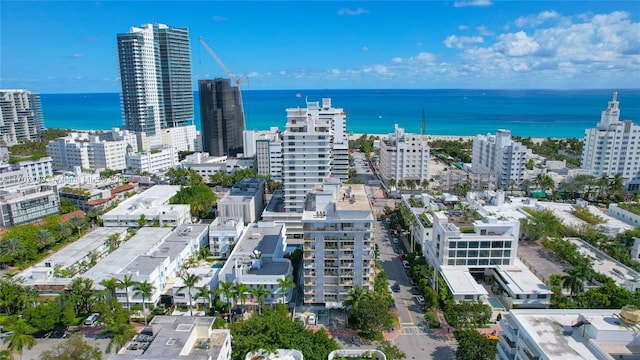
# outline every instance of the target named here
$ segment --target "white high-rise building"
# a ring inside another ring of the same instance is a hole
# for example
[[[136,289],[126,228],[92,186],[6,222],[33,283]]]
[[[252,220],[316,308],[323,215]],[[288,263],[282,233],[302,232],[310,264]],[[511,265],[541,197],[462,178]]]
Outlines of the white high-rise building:
[[[320,118],[307,108],[288,108],[286,129],[283,134],[283,170],[284,208],[287,213],[303,213],[306,194],[317,184],[322,183],[331,173],[331,133],[332,121],[328,118]]]
[[[393,179],[397,181],[413,180],[419,183],[428,179],[428,166],[430,155],[430,149],[426,138],[421,135],[407,133],[396,124],[394,133],[389,134],[386,140],[381,141],[380,158],[380,171],[382,178],[386,181]]]
[[[582,167],[589,171],[591,175],[598,176],[605,174],[611,177],[617,174],[621,174],[625,181],[625,186],[628,191],[640,190],[640,125],[632,123],[630,120],[620,121],[620,111],[617,99],[617,92],[614,92],[612,100],[608,104],[607,109],[602,112],[600,121],[595,128],[586,129],[585,134],[582,158]]]
[[[524,179],[525,167],[527,147],[518,142],[514,142],[511,137],[511,132],[508,130],[498,130],[496,135],[487,134],[486,136],[478,135],[473,139],[472,162],[472,173],[478,176],[487,175],[491,178],[495,178],[497,188],[504,190],[512,186],[519,186]]]
[[[366,290],[372,290],[374,282],[374,245],[372,233],[374,220],[371,208],[363,185],[341,185],[337,179],[332,179],[322,184],[318,184],[309,194],[302,218],[304,233],[304,253],[303,257],[304,285],[304,300],[306,304],[323,304],[327,307],[342,307],[350,291],[356,286]]]
[[[331,102],[331,98],[323,98],[321,108],[318,102],[307,102],[307,108],[309,113],[321,120],[328,120],[331,125],[331,148],[332,152],[331,167],[331,172],[332,176],[343,181],[348,180],[349,160],[349,152],[348,139],[346,133],[346,114],[342,108],[333,108]]]
[[[3,146],[10,146],[21,142],[39,140],[42,136],[44,128],[42,112],[39,95],[25,90],[0,90],[0,141]]]

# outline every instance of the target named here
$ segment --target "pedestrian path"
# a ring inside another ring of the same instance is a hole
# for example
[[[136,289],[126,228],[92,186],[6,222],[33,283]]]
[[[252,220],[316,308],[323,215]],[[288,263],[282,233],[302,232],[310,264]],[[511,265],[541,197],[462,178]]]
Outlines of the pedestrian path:
[[[426,334],[428,333],[428,329],[427,329],[423,326],[414,326],[416,325],[410,326],[404,326],[403,324],[401,334],[404,335],[415,335]]]

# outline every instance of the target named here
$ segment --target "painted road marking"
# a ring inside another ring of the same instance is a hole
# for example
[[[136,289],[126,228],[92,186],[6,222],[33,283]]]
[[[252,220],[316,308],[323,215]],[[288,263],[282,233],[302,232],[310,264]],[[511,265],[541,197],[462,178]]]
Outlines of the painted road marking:
[[[406,307],[408,316],[411,323],[413,325],[415,324],[412,316],[409,310],[409,308],[407,300],[405,298],[404,302],[405,306]]]

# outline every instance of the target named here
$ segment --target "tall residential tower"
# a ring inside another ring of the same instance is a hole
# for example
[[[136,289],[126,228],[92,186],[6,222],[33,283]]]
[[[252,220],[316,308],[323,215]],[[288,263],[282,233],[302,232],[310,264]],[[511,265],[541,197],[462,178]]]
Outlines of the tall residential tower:
[[[585,134],[582,158],[582,167],[589,171],[591,175],[598,176],[605,174],[611,177],[618,173],[625,179],[625,186],[628,191],[640,190],[640,125],[634,124],[629,120],[619,121],[620,111],[617,99],[617,92],[614,92],[612,100],[608,104],[607,109],[602,112],[600,121],[595,128],[586,129]]]
[[[23,142],[37,140],[41,139],[44,128],[42,112],[39,95],[25,90],[0,90],[0,142],[2,146],[11,146]]]
[[[238,87],[232,87],[229,79],[219,78],[212,80],[198,80],[202,131],[202,146],[204,152],[208,152],[212,156],[224,156],[222,155],[235,156],[243,151],[243,132],[245,129],[245,121]]]
[[[473,139],[472,160],[472,173],[477,176],[488,175],[496,179],[496,184],[497,188],[505,190],[508,188],[520,185],[524,179],[525,165],[526,159],[527,147],[518,142],[513,141],[509,130],[498,130],[496,135],[487,134],[486,136],[478,135]]]
[[[161,24],[146,24],[140,27],[131,27],[130,32],[117,34],[117,42],[122,90],[122,106],[126,129],[152,135],[158,134],[162,128],[189,125],[193,120],[193,95],[191,81],[190,45],[187,28],[179,28]]]

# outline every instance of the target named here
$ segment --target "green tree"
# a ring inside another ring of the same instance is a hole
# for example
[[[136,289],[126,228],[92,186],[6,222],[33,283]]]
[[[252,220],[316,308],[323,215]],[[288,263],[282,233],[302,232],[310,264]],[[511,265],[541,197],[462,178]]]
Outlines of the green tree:
[[[208,285],[204,285],[196,289],[197,291],[195,295],[195,299],[203,299],[209,309],[211,306],[211,291]],[[198,306],[198,303],[195,305]]]
[[[126,302],[126,306],[127,310],[131,310],[130,303],[129,289],[137,285],[139,283],[132,279],[132,275],[125,275],[122,279],[118,279],[118,287],[119,289],[123,289],[125,290]],[[130,316],[128,320],[128,321],[129,325],[131,322]]]
[[[7,325],[5,329],[13,332],[13,334],[4,338],[3,342],[8,345],[8,350],[12,353],[16,353],[20,355],[20,359],[22,359],[22,355],[24,348],[30,349],[38,343],[31,334],[35,331],[25,320],[19,318],[12,323]]]
[[[4,238],[7,240],[3,240],[0,244],[0,252],[2,255],[2,262],[6,263],[13,264],[18,261],[23,260],[26,254],[26,250],[24,245],[19,239],[15,238]]]
[[[231,281],[222,281],[218,283],[219,288],[215,291],[217,296],[222,295],[224,295],[226,302],[228,305],[227,312],[230,311],[233,295],[234,297],[234,283]]]
[[[118,289],[119,284],[118,279],[114,278],[105,278],[107,279],[103,279],[100,283],[104,288],[104,292],[106,295],[108,299],[115,298],[116,296],[116,289]]]
[[[93,303],[94,290],[92,289],[93,285],[93,280],[86,278],[79,277],[74,279],[70,285],[67,291],[67,299],[72,303],[77,314],[82,313],[80,312],[88,313],[91,311],[91,307]]]
[[[143,214],[141,214],[138,220],[138,226],[141,228],[146,226],[148,222],[145,215]]]
[[[66,340],[56,345],[51,349],[44,351],[40,356],[40,360],[102,360],[102,350],[97,346],[92,346],[85,341],[81,333],[78,332],[73,334]]]
[[[183,291],[181,290],[187,289],[188,291],[189,302],[190,316],[193,316],[192,297],[193,299],[192,289],[194,289],[196,285],[201,278],[201,275],[191,274],[188,273],[184,275],[181,278],[184,283],[184,285],[179,288],[178,291]]]
[[[42,229],[38,231],[37,236],[37,242],[40,244],[41,248],[47,248],[56,242],[54,237],[49,231],[45,229]]]
[[[190,204],[192,214],[200,218],[204,217],[210,213],[217,200],[216,194],[205,184],[196,185],[182,188],[170,199],[170,204]]]
[[[370,338],[376,338],[384,330],[390,329],[393,325],[393,316],[387,311],[388,304],[384,297],[373,292],[366,291],[356,306],[351,308],[348,313],[349,319],[349,326],[359,331],[364,336]]]
[[[243,306],[245,306],[244,305],[246,301],[247,293],[249,293],[250,288],[245,284],[243,283],[236,283],[234,287],[234,290],[235,296]]]
[[[59,210],[61,214],[65,214],[78,210],[78,207],[70,200],[66,198],[62,197],[60,197]]]
[[[133,296],[138,298],[138,296],[142,298],[143,312],[144,319],[145,321],[145,325],[147,325],[147,313],[145,305],[145,300],[150,299],[155,289],[152,283],[148,283],[146,279],[145,281],[136,284],[134,288],[134,292]]]
[[[74,216],[69,220],[68,224],[72,227],[74,233],[76,234],[80,234],[86,226],[86,222],[85,219],[79,216]]]
[[[349,309],[358,307],[359,303],[363,299],[365,291],[360,287],[356,285],[350,291],[347,296],[347,299],[343,302],[343,306],[344,306]]]
[[[262,313],[262,309],[264,304],[264,298],[272,293],[272,291],[263,287],[262,285],[258,285],[257,287],[252,287],[249,291],[249,292],[256,300],[258,304],[258,308],[260,313]]]
[[[570,269],[566,270],[567,275],[563,277],[562,287],[568,289],[570,292],[570,296],[572,299],[574,295],[581,293],[584,289],[585,273],[583,269],[579,268]]]
[[[53,330],[55,324],[59,323],[61,316],[61,309],[58,304],[50,300],[43,300],[35,306],[27,307],[23,312],[23,318],[34,328],[38,330],[45,331]]]
[[[136,331],[134,327],[129,324],[123,323],[110,323],[105,329],[102,334],[107,336],[111,338],[106,348],[106,352],[110,353],[115,346],[115,351],[117,352],[128,342],[136,335]]]
[[[406,358],[406,354],[400,350],[397,346],[388,341],[384,340],[379,343],[376,350],[382,351],[385,355],[387,360],[401,360]]]
[[[278,284],[280,285],[280,289],[282,294],[282,303],[286,303],[287,302],[286,297],[288,288],[292,288],[292,289],[296,287],[296,285],[292,278],[292,274],[287,274],[282,278],[277,279]]]
[[[315,332],[306,328],[299,322],[291,319],[286,306],[279,305],[274,308],[265,308],[262,314],[255,314],[245,321],[240,321],[230,325],[230,329],[234,340],[232,356],[232,360],[244,360],[247,353],[261,350],[274,351],[280,348],[301,350],[305,360],[326,360],[330,352],[337,349],[337,345],[334,340],[329,337],[324,329]]]
[[[458,347],[456,351],[456,360],[491,360],[495,359],[497,351],[496,341],[487,338],[486,336],[479,333],[475,330],[465,330],[456,332],[456,338],[458,342]]]

